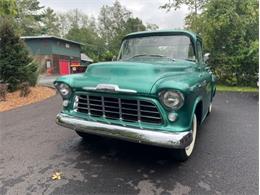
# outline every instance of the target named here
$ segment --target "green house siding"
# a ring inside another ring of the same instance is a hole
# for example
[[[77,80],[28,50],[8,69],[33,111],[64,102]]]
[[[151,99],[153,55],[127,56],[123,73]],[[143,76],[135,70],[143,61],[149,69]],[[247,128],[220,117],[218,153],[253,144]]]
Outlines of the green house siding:
[[[28,48],[32,55],[51,55],[52,53],[52,47],[51,40],[47,39],[29,39],[25,40],[25,42]]]
[[[25,42],[29,49],[29,50],[32,54],[33,55],[48,55],[55,54],[59,55],[75,57],[79,58],[80,56],[80,45],[73,43],[60,40],[52,39],[26,39]]]
[[[76,57],[80,58],[80,46],[76,44],[63,41],[55,40],[51,40],[52,44],[52,52],[53,54],[64,55],[69,56]],[[66,46],[67,44],[67,48]]]

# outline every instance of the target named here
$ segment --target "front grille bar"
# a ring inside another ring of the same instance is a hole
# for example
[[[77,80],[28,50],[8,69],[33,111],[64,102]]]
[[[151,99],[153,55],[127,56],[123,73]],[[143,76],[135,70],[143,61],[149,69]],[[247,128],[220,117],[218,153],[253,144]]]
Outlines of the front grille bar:
[[[105,118],[106,117],[105,108],[104,102],[104,98],[105,97],[101,96],[102,104],[102,109],[103,117]]]
[[[119,108],[119,117],[120,115],[119,119],[122,120],[122,109],[121,100],[122,99],[118,98]]]
[[[140,106],[140,102],[141,101],[137,100],[137,106],[138,110],[137,108],[138,116],[138,121],[140,124],[141,119]]]

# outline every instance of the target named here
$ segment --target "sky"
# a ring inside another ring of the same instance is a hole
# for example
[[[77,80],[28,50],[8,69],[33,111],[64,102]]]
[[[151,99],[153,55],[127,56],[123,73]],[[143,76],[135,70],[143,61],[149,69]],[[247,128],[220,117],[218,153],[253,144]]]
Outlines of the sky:
[[[118,0],[122,5],[132,12],[134,17],[138,17],[143,20],[144,23],[150,23],[158,25],[160,29],[167,29],[171,28],[176,29],[182,29],[184,26],[184,17],[188,14],[188,10],[185,6],[176,11],[172,9],[170,12],[166,12],[166,10],[159,9],[159,6],[163,4],[169,0]],[[104,5],[112,5],[115,0],[39,0],[40,4],[46,7],[49,7],[53,9],[58,12],[64,12],[73,9],[78,9],[89,15],[97,18],[100,8]]]

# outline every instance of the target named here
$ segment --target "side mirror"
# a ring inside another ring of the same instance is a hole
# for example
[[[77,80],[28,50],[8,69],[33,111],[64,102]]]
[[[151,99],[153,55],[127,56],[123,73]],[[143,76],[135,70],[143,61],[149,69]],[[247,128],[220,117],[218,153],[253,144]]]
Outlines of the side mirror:
[[[204,56],[204,62],[206,63],[209,59],[210,53],[205,53]]]

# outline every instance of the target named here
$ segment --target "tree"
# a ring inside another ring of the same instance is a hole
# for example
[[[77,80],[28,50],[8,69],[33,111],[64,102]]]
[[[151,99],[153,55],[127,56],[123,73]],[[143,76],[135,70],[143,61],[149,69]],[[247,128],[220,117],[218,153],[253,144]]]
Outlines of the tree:
[[[200,25],[198,33],[200,33],[204,40],[206,50],[211,53],[211,65],[222,83],[230,85],[250,85],[255,86],[256,80],[256,74],[258,70],[258,52],[258,29],[259,24],[258,17],[258,0],[246,0],[242,1],[232,0],[227,1],[223,0],[219,0],[217,1],[210,1],[205,6],[205,11],[198,17],[198,24]]]
[[[198,29],[199,28],[197,23],[199,11],[202,11],[204,6],[209,0],[168,0],[168,2],[161,6],[160,7],[160,8],[165,9],[168,11],[169,11],[172,9],[176,10],[179,9],[180,9],[180,7],[184,5],[188,6],[188,7],[191,12],[187,17],[186,15],[185,21],[186,19],[187,23],[192,24],[192,30],[196,32]]]
[[[64,36],[65,38],[77,41],[82,43],[85,44],[81,46],[83,52],[85,53],[97,62],[99,59],[100,54],[104,52],[104,44],[100,37],[97,33],[96,21],[94,17],[90,17],[82,12],[76,9],[77,10],[72,10],[65,13],[60,14],[60,16],[64,19],[62,24],[64,28]]]
[[[64,37],[67,33],[69,31],[70,25],[69,27],[67,20],[65,19],[67,19],[65,14],[63,13],[59,13],[57,14],[59,26],[60,27],[59,30],[59,35],[60,37]]]
[[[40,6],[40,4],[38,0],[16,0],[18,1],[10,0],[1,0],[0,3],[0,16],[3,15],[7,16],[12,17],[16,23],[15,28],[20,34],[25,36],[32,35],[46,34],[57,35],[59,34],[59,28],[58,19],[54,11],[50,8],[44,9],[44,6]]]
[[[207,0],[203,1],[193,0],[175,0],[173,4],[169,5],[170,7],[179,8],[180,5],[185,4],[194,8],[195,2],[200,2],[199,6],[200,12],[191,12],[185,19],[185,25],[187,29],[194,31],[202,37],[204,42],[204,51],[211,53],[209,64],[219,79],[219,82],[228,85],[250,85],[255,86],[256,80],[256,74],[258,71],[258,28],[259,24],[258,17],[259,10],[257,0],[245,0],[241,1],[235,0]]]
[[[111,6],[106,5],[101,8],[98,19],[98,27],[99,33],[107,46],[108,46],[107,49],[111,49],[110,47],[112,42],[118,34],[121,34],[124,29],[125,25],[127,21],[130,17],[131,16],[131,12],[129,11],[120,4],[119,1],[115,1],[113,5]]]
[[[29,56],[28,52],[23,42],[15,32],[12,24],[10,20],[6,19],[2,24],[0,28],[0,46],[1,44],[0,51],[0,80],[5,83],[7,83],[10,85],[8,87],[11,92],[17,89],[20,83],[24,82],[28,82],[32,85],[36,84],[38,74],[37,67],[38,67]]]
[[[83,27],[87,28],[91,28],[92,30],[96,32],[96,21],[94,17],[90,17],[82,12],[76,9],[61,13],[58,14],[58,19],[60,26],[60,36],[63,37],[68,33],[70,29],[74,28],[75,29],[79,29]]]
[[[42,25],[42,20],[44,16],[42,12],[43,12],[43,10],[44,6],[40,6],[40,4],[38,0],[16,0],[17,10],[17,14],[15,18],[16,22],[16,25],[21,35],[26,35],[24,36],[33,35],[37,35],[41,34],[42,28],[41,23]]]
[[[44,17],[42,19],[42,25],[43,23],[42,32],[40,33],[44,34],[53,35],[59,35],[59,27],[58,18],[55,13],[52,9],[48,7],[43,13]]]
[[[147,23],[146,26],[146,30],[152,30],[150,31],[154,30],[158,30],[159,29],[158,25],[149,23]]]
[[[193,13],[196,15],[198,14],[198,11],[202,9],[205,3],[206,3],[210,0],[168,0],[168,2],[161,6],[160,7],[160,8],[165,9],[168,11],[170,11],[172,8],[176,10],[180,8],[183,5],[189,6],[188,7],[192,12]]]
[[[149,30],[158,28],[158,26],[153,24],[148,24],[146,28],[141,19],[133,17],[131,12],[124,7],[118,2],[120,1],[115,1],[113,5],[111,6],[106,5],[101,8],[98,19],[98,32],[105,44],[105,53],[107,54],[105,58],[108,59],[107,56],[113,57],[113,56],[117,55],[120,48],[120,44],[122,40],[123,37],[127,34],[138,31],[143,31],[147,29],[148,26]]]
[[[132,32],[142,31],[146,30],[146,26],[143,24],[142,20],[136,17],[137,18],[129,18],[126,22],[124,32],[125,30],[125,34]]]
[[[15,16],[17,13],[17,9],[16,0],[1,0],[0,3],[0,17],[3,16],[1,17],[6,16]]]
[[[112,57],[117,55],[120,48],[121,42],[124,36],[130,33],[140,31],[144,31],[146,30],[146,26],[143,24],[142,20],[136,17],[137,18],[132,18],[132,17],[128,19],[122,28],[120,32],[119,30],[112,41],[111,39],[110,45],[111,51],[113,55],[112,56]]]
[[[100,60],[99,59],[100,54],[104,52],[104,44],[103,42],[96,32],[90,27],[84,27],[80,28],[74,27],[69,30],[69,32],[64,36],[68,39],[80,42],[84,44],[84,45],[81,46],[82,50],[82,52],[86,53],[88,56],[92,58],[96,61]]]

